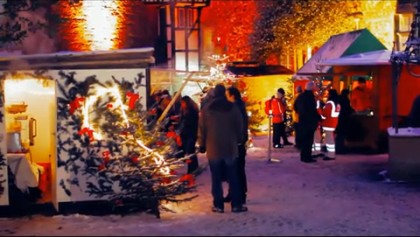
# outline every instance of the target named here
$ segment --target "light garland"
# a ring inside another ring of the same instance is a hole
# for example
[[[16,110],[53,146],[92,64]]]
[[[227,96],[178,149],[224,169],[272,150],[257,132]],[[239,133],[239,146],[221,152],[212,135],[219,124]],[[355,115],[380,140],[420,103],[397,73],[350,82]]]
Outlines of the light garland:
[[[124,121],[125,127],[129,128],[129,120],[126,111],[128,108],[128,106],[124,104],[118,88],[116,86],[109,88],[98,88],[95,95],[90,96],[86,98],[84,105],[82,109],[83,117],[83,128],[92,131],[93,138],[97,140],[102,140],[103,137],[100,131],[95,131],[90,121],[90,109],[94,103],[98,100],[98,98],[108,94],[111,94],[115,99],[116,108],[120,108],[120,111]],[[166,175],[170,175],[170,168],[168,167],[164,157],[160,154],[156,152],[152,149],[144,145],[143,141],[136,139],[136,143],[143,149],[153,155],[153,160],[156,165],[160,167],[159,170],[161,174]]]

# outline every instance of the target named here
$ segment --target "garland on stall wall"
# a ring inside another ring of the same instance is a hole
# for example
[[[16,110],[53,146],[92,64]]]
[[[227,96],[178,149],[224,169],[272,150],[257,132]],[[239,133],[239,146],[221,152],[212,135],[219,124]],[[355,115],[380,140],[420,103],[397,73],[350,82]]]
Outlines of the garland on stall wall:
[[[146,96],[137,94],[134,89],[139,84],[121,79],[113,78],[113,80],[102,82],[93,75],[80,82],[76,81],[74,72],[66,73],[62,71],[59,73],[58,88],[62,95],[58,99],[58,115],[57,134],[62,134],[58,139],[58,167],[73,174],[70,179],[58,181],[68,196],[72,196],[70,186],[74,185],[80,187],[81,178],[83,175],[86,179],[87,194],[100,198],[105,197],[109,199],[115,209],[123,212],[136,211],[149,211],[159,217],[164,202],[178,202],[191,200],[194,196],[178,198],[179,195],[191,192],[195,189],[194,176],[190,174],[184,175],[176,171],[189,157],[178,159],[172,158],[175,146],[173,141],[155,129],[147,129],[146,114],[140,102]],[[93,125],[89,127],[83,127],[84,115],[83,106],[93,95],[97,95],[100,89],[113,87],[118,89],[118,95],[108,93],[98,97],[92,105],[93,109],[89,114]],[[102,139],[96,137],[98,130],[102,132]]]

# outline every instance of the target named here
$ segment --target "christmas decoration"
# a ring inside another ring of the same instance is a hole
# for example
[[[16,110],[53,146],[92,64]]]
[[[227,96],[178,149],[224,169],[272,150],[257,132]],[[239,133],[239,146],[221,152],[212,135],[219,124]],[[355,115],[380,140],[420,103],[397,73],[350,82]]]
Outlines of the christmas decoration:
[[[262,109],[261,104],[261,102],[256,101],[248,99],[248,89],[249,89],[247,85],[244,81],[239,78],[236,80],[231,85],[237,88],[241,92],[242,98],[242,99],[245,103],[247,111],[249,118],[248,123],[248,127],[250,131],[250,133],[258,132],[260,131],[259,127],[260,127],[265,116],[260,114],[258,111]],[[252,144],[252,141],[248,143]]]
[[[134,83],[114,78],[110,81],[101,82],[94,76],[87,78],[82,82],[77,82],[72,73],[59,72],[62,80],[58,80],[58,87],[64,96],[58,98],[58,111],[59,121],[68,121],[58,123],[57,132],[70,132],[69,125],[76,132],[65,138],[61,135],[58,140],[58,168],[63,167],[68,172],[74,173],[74,178],[70,180],[60,180],[60,185],[68,195],[72,195],[70,185],[82,186],[80,176],[86,176],[86,191],[89,195],[101,198],[107,198],[113,205],[115,212],[126,213],[134,211],[149,211],[159,217],[161,209],[166,210],[162,203],[167,202],[179,202],[191,200],[195,195],[179,198],[179,195],[189,193],[195,190],[194,176],[183,176],[175,171],[184,165],[184,161],[190,157],[173,158],[177,144],[156,128],[150,129],[146,122],[147,111],[143,109],[140,101],[143,97],[134,91]],[[79,106],[67,106],[78,98],[85,98]],[[68,159],[62,160],[61,155],[64,151],[70,155]]]
[[[232,86],[236,87],[241,93],[242,99],[245,103],[249,118],[249,122],[248,127],[251,134],[258,131],[264,117],[257,112],[262,108],[258,101],[253,101],[248,99],[248,86],[244,80],[240,77],[230,73],[225,69],[229,59],[229,55],[222,55],[214,54],[209,58],[210,76],[209,81],[210,81],[209,85],[212,86],[216,85],[218,83],[223,83],[226,87]],[[249,136],[248,146],[253,146],[251,136]]]

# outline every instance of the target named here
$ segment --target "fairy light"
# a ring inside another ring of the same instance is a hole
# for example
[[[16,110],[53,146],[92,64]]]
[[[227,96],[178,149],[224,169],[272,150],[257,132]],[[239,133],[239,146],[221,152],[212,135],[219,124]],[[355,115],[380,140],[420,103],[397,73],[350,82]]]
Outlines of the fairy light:
[[[122,118],[127,128],[129,125],[129,120],[126,111],[128,108],[128,106],[124,104],[120,93],[118,87],[113,87],[111,88],[98,88],[96,94],[86,98],[85,103],[82,109],[82,112],[84,116],[83,121],[83,127],[88,128],[93,130],[93,134],[95,139],[101,140],[103,137],[101,133],[94,130],[89,117],[89,110],[99,97],[109,94],[115,98],[114,106],[116,104],[116,108],[120,108]],[[170,173],[170,168],[166,164],[165,158],[160,154],[156,152],[152,149],[146,146],[141,140],[137,139],[136,142],[141,148],[152,154],[154,163],[161,168],[159,168],[160,174],[169,175]]]
[[[166,164],[166,162],[163,156],[145,145],[143,143],[141,140],[136,140],[137,144],[144,149],[149,152],[153,155],[153,159],[155,163],[159,166],[163,166],[159,169],[162,174],[169,175],[170,173],[170,168],[164,164]]]
[[[95,102],[98,98],[107,94],[110,94],[116,98],[116,102],[114,103],[118,106],[117,107],[121,108],[121,114],[125,123],[125,124],[129,125],[128,117],[125,111],[127,106],[123,104],[122,99],[117,87],[113,87],[111,88],[98,88],[96,94],[88,97],[87,99],[86,97],[85,103],[82,109],[83,117],[83,127],[88,128],[94,130],[93,134],[95,139],[102,140],[103,138],[102,134],[100,132],[96,132],[90,122],[90,118],[89,115],[90,109]]]

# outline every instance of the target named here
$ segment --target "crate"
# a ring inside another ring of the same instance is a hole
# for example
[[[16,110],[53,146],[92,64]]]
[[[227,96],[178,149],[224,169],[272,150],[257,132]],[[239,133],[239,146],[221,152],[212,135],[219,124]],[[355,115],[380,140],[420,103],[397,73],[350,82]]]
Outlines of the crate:
[[[407,128],[400,128],[398,134],[395,134],[393,127],[388,129],[389,139],[389,145],[388,174],[391,179],[409,181],[416,180],[420,180],[420,157],[419,153],[420,141],[420,129],[418,128],[411,129]]]
[[[36,163],[39,165],[43,167],[44,168],[44,172],[41,174],[40,174],[38,187],[42,192],[44,194],[50,192],[51,188],[51,163]]]

